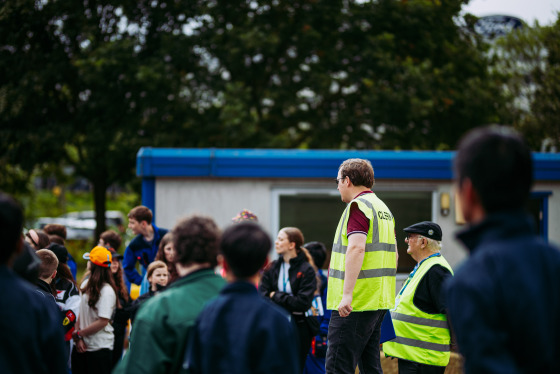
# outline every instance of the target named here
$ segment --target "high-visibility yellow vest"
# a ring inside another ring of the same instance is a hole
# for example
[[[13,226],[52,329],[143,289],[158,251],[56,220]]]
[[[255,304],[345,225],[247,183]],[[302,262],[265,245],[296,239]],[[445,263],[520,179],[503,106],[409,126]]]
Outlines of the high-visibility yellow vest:
[[[435,265],[440,265],[446,268],[453,274],[451,267],[442,256],[437,256],[426,259],[417,270],[412,279],[407,280],[403,286],[404,290],[397,298],[397,307],[391,312],[396,338],[383,344],[383,350],[386,355],[424,364],[438,366],[447,366],[450,359],[450,335],[446,314],[429,314],[422,311],[414,305],[413,300],[418,284],[431,267]]]
[[[342,300],[345,269],[345,258],[348,245],[347,228],[351,206],[354,202],[369,220],[369,229],[367,235],[365,253],[363,263],[354,288],[352,304],[353,311],[366,311],[393,308],[396,283],[396,262],[395,229],[394,218],[387,206],[373,193],[367,193],[356,198],[348,204],[340,219],[335,235],[329,270],[327,301],[327,308],[335,311]]]

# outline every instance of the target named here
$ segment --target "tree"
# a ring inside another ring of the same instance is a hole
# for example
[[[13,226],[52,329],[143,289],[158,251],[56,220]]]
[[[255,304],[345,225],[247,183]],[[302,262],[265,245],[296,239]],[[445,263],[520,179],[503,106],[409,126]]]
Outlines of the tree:
[[[494,76],[489,72],[484,42],[457,22],[460,7],[468,0],[401,0],[355,1],[213,0],[181,1],[159,0],[84,2],[18,0],[0,4],[0,163],[26,171],[43,162],[69,163],[93,184],[98,234],[104,229],[105,196],[108,185],[133,179],[135,155],[141,146],[420,149],[451,149],[464,131],[477,125],[500,121],[499,113],[504,101]]]
[[[180,71],[187,62],[178,46],[181,36],[166,45],[165,34],[160,32],[155,39],[141,40],[142,33],[132,33],[122,29],[121,24],[127,25],[123,10],[128,3],[115,1],[110,4],[98,4],[94,2],[49,2],[19,1],[3,3],[0,9],[1,60],[0,64],[1,86],[0,110],[2,114],[1,138],[2,158],[7,165],[18,166],[29,175],[33,166],[44,162],[72,164],[77,174],[86,177],[93,186],[98,235],[105,227],[104,213],[107,187],[112,183],[130,180],[133,176],[136,152],[142,146],[163,144],[171,126],[178,125],[174,117],[185,112],[172,98],[179,97],[181,89]],[[168,62],[174,58],[177,63]]]
[[[560,49],[558,45],[558,39],[560,35],[560,19],[554,25],[541,27],[537,23],[532,27],[527,26],[497,40],[494,49],[494,54],[497,62],[495,66],[496,72],[503,77],[505,94],[511,97],[507,110],[511,123],[525,135],[533,149],[544,151],[557,149],[560,145],[560,131],[558,124],[560,117],[560,85],[558,84],[560,75]]]

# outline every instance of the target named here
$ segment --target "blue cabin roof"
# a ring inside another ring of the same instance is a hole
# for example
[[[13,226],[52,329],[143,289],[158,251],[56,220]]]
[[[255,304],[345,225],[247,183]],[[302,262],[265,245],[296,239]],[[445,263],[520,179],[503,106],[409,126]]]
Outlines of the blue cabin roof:
[[[455,152],[445,151],[363,151],[331,150],[245,149],[181,149],[144,147],[140,149],[137,155],[137,175],[144,178],[161,177],[196,177],[281,178],[335,178],[340,163],[349,158],[362,158],[370,160],[374,168],[376,178],[406,180],[422,179],[441,180],[449,180],[453,179],[452,163]],[[560,154],[534,153],[535,169],[535,178],[539,181],[560,181]]]

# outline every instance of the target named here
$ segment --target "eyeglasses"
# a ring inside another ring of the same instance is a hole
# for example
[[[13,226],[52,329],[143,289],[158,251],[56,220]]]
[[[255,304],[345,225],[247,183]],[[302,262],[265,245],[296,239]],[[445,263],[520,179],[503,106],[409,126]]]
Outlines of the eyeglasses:
[[[341,178],[337,178],[336,177],[335,182],[338,188],[338,186],[339,182],[345,179],[347,177],[343,177]]]
[[[419,238],[423,238],[423,236],[415,233],[411,234],[406,234],[405,240],[410,241],[412,239]]]

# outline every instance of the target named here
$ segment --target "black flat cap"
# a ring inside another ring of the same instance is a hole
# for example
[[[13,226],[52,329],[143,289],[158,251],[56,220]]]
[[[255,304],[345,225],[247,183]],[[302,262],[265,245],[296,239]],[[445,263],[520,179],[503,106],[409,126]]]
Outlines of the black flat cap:
[[[433,222],[429,221],[425,221],[418,223],[414,224],[402,230],[407,233],[416,233],[421,235],[425,237],[440,241],[442,240],[442,231],[439,225]]]

